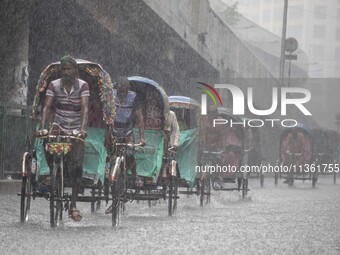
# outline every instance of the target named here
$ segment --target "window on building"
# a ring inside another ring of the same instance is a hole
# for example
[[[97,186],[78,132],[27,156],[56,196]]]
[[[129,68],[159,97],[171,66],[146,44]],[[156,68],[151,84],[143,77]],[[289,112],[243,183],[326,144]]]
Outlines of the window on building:
[[[289,26],[287,29],[287,33],[288,37],[293,37],[297,39],[300,38],[302,38],[303,30],[301,25],[299,26]]]
[[[336,41],[340,41],[340,28],[339,26],[336,30]]]
[[[324,59],[325,48],[324,45],[318,44],[314,45],[313,44],[312,50],[313,58],[317,60],[321,60]]]
[[[298,5],[290,7],[289,11],[288,12],[289,20],[301,20],[303,17],[303,6],[301,5]]]
[[[325,6],[316,5],[314,8],[314,15],[315,19],[326,19],[327,13],[327,7]]]
[[[265,23],[269,23],[271,20],[271,10],[264,10],[262,13],[262,22]]]
[[[318,38],[321,39],[325,38],[326,27],[323,25],[315,25],[313,30],[313,34],[314,38]]]
[[[334,55],[335,61],[340,61],[340,47],[336,47],[335,50],[335,54]]]

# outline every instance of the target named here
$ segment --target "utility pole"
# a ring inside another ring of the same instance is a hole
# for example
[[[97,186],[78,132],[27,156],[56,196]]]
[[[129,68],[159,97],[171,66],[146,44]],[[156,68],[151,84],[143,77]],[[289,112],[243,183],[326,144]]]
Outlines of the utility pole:
[[[284,0],[284,4],[283,21],[282,31],[281,48],[280,67],[280,73],[279,75],[281,88],[282,87],[284,86],[284,73],[285,55],[285,46],[286,34],[287,22],[288,4],[288,0]]]

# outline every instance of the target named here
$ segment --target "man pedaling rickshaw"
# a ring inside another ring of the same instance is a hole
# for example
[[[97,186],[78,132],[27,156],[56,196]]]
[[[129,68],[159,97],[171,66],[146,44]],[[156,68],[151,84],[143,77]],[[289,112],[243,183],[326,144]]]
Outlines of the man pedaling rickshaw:
[[[243,151],[242,146],[241,129],[237,129],[236,127],[228,127],[225,134],[225,149],[223,153],[222,160],[223,165],[227,166],[234,167],[237,169],[239,169]],[[222,178],[223,176],[223,181],[227,183],[235,183],[236,173],[229,171],[231,172],[227,172],[223,173]],[[241,179],[239,177],[238,180],[238,188],[240,188],[241,182],[240,184]],[[223,183],[222,185],[220,184],[223,188]]]
[[[200,158],[204,158],[211,157],[211,162],[212,166],[222,165],[221,159],[224,146],[224,138],[223,140],[225,130],[223,126],[219,125],[213,126],[213,119],[224,119],[218,115],[218,108],[214,105],[210,105],[208,108],[207,116],[203,116],[206,118],[202,118],[202,123],[200,129],[200,135],[201,133],[200,140]],[[223,181],[223,177],[221,172],[217,173],[216,172],[211,176],[215,181],[216,185],[222,186]],[[198,173],[201,177],[205,173]],[[216,154],[214,153],[220,153],[220,155]]]
[[[86,82],[78,78],[78,68],[76,60],[67,54],[61,60],[62,78],[53,81],[52,80],[47,89],[42,115],[40,130],[36,131],[37,136],[46,136],[49,132],[45,126],[50,119],[51,113],[54,106],[54,117],[52,127],[62,132],[76,134],[80,138],[85,139],[87,135],[85,130],[87,126],[88,118],[89,87]],[[70,211],[70,217],[75,221],[79,221],[83,218],[76,206],[76,202],[80,188],[83,168],[84,146],[83,142],[76,140],[72,140],[72,150],[66,155],[65,162],[68,176],[72,185],[72,193]],[[45,151],[45,156],[51,172],[53,165],[53,155]]]
[[[305,162],[304,158],[304,154],[306,147],[306,140],[304,135],[300,132],[299,132],[298,128],[292,128],[291,132],[287,135],[285,147],[286,148],[285,152],[287,155],[287,159],[286,164],[291,165],[301,165]]]
[[[179,147],[180,141],[180,130],[179,126],[175,112],[174,112],[170,110],[169,113],[169,123],[170,125],[169,130],[165,131],[168,132],[169,138],[168,148],[171,154],[173,160],[175,160],[175,155]],[[167,175],[166,171],[167,163],[169,162],[163,162],[162,169],[157,182],[159,183],[165,180]]]
[[[144,130],[144,122],[143,118],[142,109],[139,103],[136,99],[137,94],[134,92],[129,90],[130,81],[125,77],[119,77],[117,80],[117,87],[113,90],[113,94],[115,98],[116,110],[116,114],[114,122],[113,134],[118,142],[125,143],[129,143],[134,144],[134,137],[133,133],[134,121],[139,130],[139,135],[140,139],[139,143],[143,146],[145,145]],[[134,155],[134,149],[127,146],[126,157],[127,169],[130,169],[133,177],[133,182],[137,188],[143,186],[143,180],[137,176],[136,167],[136,161]],[[112,205],[106,209],[105,214],[112,213]]]

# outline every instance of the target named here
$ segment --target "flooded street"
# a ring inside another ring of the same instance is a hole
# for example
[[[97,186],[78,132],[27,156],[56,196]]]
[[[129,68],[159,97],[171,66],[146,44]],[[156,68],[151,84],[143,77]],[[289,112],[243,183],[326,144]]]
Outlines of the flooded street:
[[[27,224],[23,225],[19,224],[19,212],[20,198],[14,195],[0,195],[0,202],[1,213],[0,224],[1,254],[135,254],[282,254],[340,254],[340,185],[334,185],[331,178],[320,177],[319,182],[316,189],[312,189],[311,183],[296,181],[295,186],[291,189],[280,180],[278,187],[274,187],[274,180],[269,178],[265,179],[265,188],[260,188],[258,179],[250,180],[250,191],[247,199],[243,202],[237,192],[214,192],[211,199],[211,204],[203,208],[199,208],[199,198],[194,196],[188,198],[183,194],[180,199],[178,211],[173,218],[168,217],[166,204],[162,201],[149,209],[147,202],[133,203],[127,203],[127,211],[122,218],[121,226],[114,230],[111,226],[111,217],[104,214],[104,206],[97,212],[91,215],[89,203],[79,203],[79,207],[85,216],[80,223],[76,223],[67,218],[59,229],[51,229],[49,223],[49,203],[45,200],[40,198],[33,201],[30,218]]]

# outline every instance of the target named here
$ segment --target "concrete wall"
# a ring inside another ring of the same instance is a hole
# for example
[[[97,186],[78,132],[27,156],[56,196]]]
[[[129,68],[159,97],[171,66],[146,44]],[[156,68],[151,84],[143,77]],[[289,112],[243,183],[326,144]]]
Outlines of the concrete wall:
[[[98,1],[82,0],[64,1],[37,1],[31,14],[30,25],[30,37],[29,62],[34,67],[30,79],[30,85],[34,86],[40,73],[46,65],[53,61],[57,61],[63,54],[68,53],[75,57],[89,60],[100,63],[109,73],[114,80],[117,75],[136,75],[145,76],[159,82],[169,94],[177,93],[186,94],[190,93],[186,87],[191,77],[198,77],[204,74],[214,77],[218,77],[219,73],[167,24],[142,1],[112,1],[106,0]]]
[[[154,11],[184,39],[188,42],[190,46],[194,49],[213,66],[221,72],[230,70],[239,77],[252,78],[262,78],[266,77],[271,78],[271,76],[268,72],[255,56],[253,56],[249,50],[233,33],[213,11],[209,6],[209,0],[195,1],[185,0],[177,1],[179,0],[170,1],[162,0],[158,1],[144,0]]]
[[[28,29],[29,20],[28,19],[31,1],[19,0],[5,0],[1,2],[0,15],[0,66],[1,64],[0,73],[0,87],[2,88],[2,92],[0,95],[0,103],[9,103],[26,104],[27,83],[28,73],[28,46],[29,28]]]

